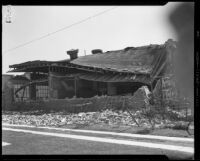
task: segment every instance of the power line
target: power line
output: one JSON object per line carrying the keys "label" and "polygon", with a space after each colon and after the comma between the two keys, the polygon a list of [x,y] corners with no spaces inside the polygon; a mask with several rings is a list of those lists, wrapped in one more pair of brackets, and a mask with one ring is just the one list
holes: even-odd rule
{"label": "power line", "polygon": [[45,38],[52,35],[67,29],[74,26],[82,23],[88,20],[101,15],[106,13],[107,12],[108,12],[118,7],[114,7],[109,9],[108,9],[94,15],[86,18],[70,25],[64,27],[60,29],[53,32],[49,33],[37,38],[27,42],[19,45],[15,47],[11,48],[7,50],[3,51],[3,53],[6,53],[22,47],[34,42]]}

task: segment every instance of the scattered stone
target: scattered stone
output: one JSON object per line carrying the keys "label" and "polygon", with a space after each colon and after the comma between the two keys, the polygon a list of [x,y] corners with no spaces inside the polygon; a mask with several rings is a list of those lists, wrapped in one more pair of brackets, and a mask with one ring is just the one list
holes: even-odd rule
{"label": "scattered stone", "polygon": [[[82,112],[77,114],[71,113],[64,113],[64,112],[44,114],[41,113],[40,115],[36,114],[33,114],[33,112],[28,113],[28,112],[24,113],[14,112],[5,112],[7,113],[2,112],[2,122],[4,123],[15,124],[22,124],[38,126],[60,126],[82,124],[86,125],[103,124],[101,125],[121,126],[125,125],[132,126],[137,126],[136,124],[130,115],[127,111],[114,111],[106,109],[107,110],[105,110],[101,112]],[[156,117],[155,119],[154,117],[155,124],[155,128],[184,128],[187,124],[186,122],[182,121],[172,121],[168,119],[164,120],[161,119],[161,117]],[[141,125],[139,126],[149,128],[152,126],[148,119],[143,116],[142,114],[142,110],[138,110],[136,111],[131,111],[131,112],[135,118],[135,120]],[[182,114],[175,112],[177,111],[170,110],[174,113],[175,113],[181,117],[183,117]]]}

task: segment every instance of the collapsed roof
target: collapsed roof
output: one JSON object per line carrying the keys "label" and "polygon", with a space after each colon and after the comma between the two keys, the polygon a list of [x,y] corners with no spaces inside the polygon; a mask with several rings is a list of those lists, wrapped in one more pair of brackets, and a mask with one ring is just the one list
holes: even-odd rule
{"label": "collapsed roof", "polygon": [[158,45],[155,45],[151,46],[136,48],[130,48],[122,50],[114,51],[110,51],[100,54],[89,55],[80,57],[70,62],[73,64],[90,67],[99,68],[106,69],[104,70],[110,69],[118,72],[122,72],[126,71],[132,73],[137,73],[146,74],[150,73],[153,69],[154,66],[159,58],[165,56],[166,54],[165,50]]}
{"label": "collapsed roof", "polygon": [[126,72],[138,74],[154,74],[163,64],[165,64],[169,63],[168,57],[170,53],[169,52],[169,47],[176,47],[171,45],[175,45],[172,40],[168,40],[165,44],[161,45],[151,45],[139,47],[128,47],[122,50],[112,51],[108,51],[104,53],[100,53],[92,55],[83,56],[76,59],[70,62],[71,64],[82,65],[80,66],[99,68],[107,70],[111,69],[111,70],[119,72]]}
{"label": "collapsed roof", "polygon": [[[24,72],[39,71],[48,72],[48,67],[52,67],[73,68],[84,71],[95,72],[101,71],[101,73],[107,73],[108,71],[118,73],[125,73],[139,75],[147,75],[152,78],[157,77],[165,71],[166,67],[170,65],[170,55],[174,53],[171,52],[176,48],[176,44],[177,43],[170,39],[164,44],[160,45],[152,45],[137,47],[128,47],[122,50],[111,51],[103,52],[105,53],[100,52],[92,55],[82,56],[72,60],[52,61],[35,61],[22,63],[8,66],[15,69],[9,72]],[[68,70],[62,70],[65,72]]]}

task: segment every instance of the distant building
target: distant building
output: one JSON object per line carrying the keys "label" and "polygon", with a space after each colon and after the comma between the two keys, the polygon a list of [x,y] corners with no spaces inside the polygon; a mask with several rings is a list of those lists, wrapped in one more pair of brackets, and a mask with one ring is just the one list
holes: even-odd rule
{"label": "distant building", "polygon": [[13,77],[13,75],[2,74],[2,102],[1,106],[2,104],[2,109],[5,109],[7,105],[8,107],[13,101],[13,91],[11,87],[10,89],[10,84],[9,79],[10,81]]}
{"label": "distant building", "polygon": [[2,75],[2,92],[6,92],[5,91],[6,86],[8,86],[8,83],[11,78],[13,78],[13,75],[3,74]]}

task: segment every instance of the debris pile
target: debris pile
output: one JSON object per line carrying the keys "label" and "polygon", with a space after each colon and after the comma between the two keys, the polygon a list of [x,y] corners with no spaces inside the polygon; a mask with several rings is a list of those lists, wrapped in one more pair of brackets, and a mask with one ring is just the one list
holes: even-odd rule
{"label": "debris pile", "polygon": [[[57,127],[69,125],[90,125],[101,124],[113,126],[127,125],[128,126],[137,126],[130,115],[127,111],[119,111],[121,110],[116,111],[108,110],[108,109],[101,112],[82,112],[77,114],[73,113],[66,113],[62,112],[43,114],[36,114],[28,112],[24,113],[16,112],[8,113],[4,113],[4,111],[2,117],[2,121],[3,123],[16,124],[23,124],[37,126],[53,126]],[[131,112],[134,117],[141,127],[151,127],[151,124],[147,118],[143,117],[142,113],[143,112],[138,110],[138,111],[133,112],[132,110]],[[168,120],[162,120],[161,117],[158,117],[154,118],[155,123],[155,128],[162,128],[167,127],[169,128],[175,126],[176,122]]]}
{"label": "debris pile", "polygon": [[135,109],[137,108],[138,109],[142,109],[147,108],[148,104],[149,104],[150,96],[151,92],[149,90],[147,86],[143,86],[139,88],[134,94],[131,100],[130,98],[128,102],[129,107],[131,107]]}
{"label": "debris pile", "polygon": [[73,124],[102,124],[100,123],[112,125],[118,124],[133,125],[134,125],[134,123],[128,113],[120,111],[116,112],[109,110],[105,110],[102,112],[88,112],[84,113],[82,112],[77,114],[73,114],[67,113],[69,114],[63,114],[62,112],[58,113],[52,113],[39,115],[27,114],[21,114],[17,112],[10,114],[4,114],[2,118],[2,122],[4,123],[15,124],[24,124],[40,126],[59,126]]}

